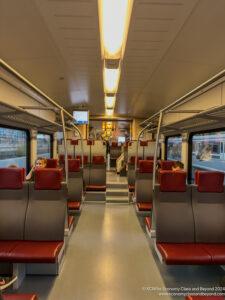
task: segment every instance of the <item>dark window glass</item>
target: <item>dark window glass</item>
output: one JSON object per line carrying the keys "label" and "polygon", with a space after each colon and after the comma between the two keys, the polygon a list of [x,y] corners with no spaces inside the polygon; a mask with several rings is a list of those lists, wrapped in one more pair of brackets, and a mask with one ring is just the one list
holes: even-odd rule
{"label": "dark window glass", "polygon": [[51,158],[51,135],[47,134],[43,134],[39,133],[37,135],[37,157],[40,157]]}
{"label": "dark window glass", "polygon": [[12,129],[8,128],[0,127],[0,167],[7,167],[10,165],[15,165],[18,167],[27,168],[27,132],[22,130]]}
{"label": "dark window glass", "polygon": [[192,175],[191,182],[194,182],[194,170],[205,170],[220,171],[225,172],[225,131],[219,131],[217,132],[205,133],[201,134],[197,134],[193,135],[191,140],[192,144]]}
{"label": "dark window glass", "polygon": [[181,136],[178,136],[174,137],[168,137],[167,140],[167,160],[170,160],[181,161],[181,152],[182,142],[182,138]]}

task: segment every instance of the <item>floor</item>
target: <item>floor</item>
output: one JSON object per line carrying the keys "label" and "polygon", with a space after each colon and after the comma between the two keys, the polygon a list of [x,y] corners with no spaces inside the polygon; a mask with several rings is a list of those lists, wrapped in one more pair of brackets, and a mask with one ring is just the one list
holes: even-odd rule
{"label": "floor", "polygon": [[[69,240],[64,265],[59,276],[27,276],[18,292],[23,293],[37,293],[40,300],[102,300],[132,300],[161,299],[160,293],[164,293],[163,299],[184,299],[184,296],[166,296],[167,289],[175,288],[178,290],[170,290],[170,292],[182,292],[186,288],[191,289],[194,287],[213,287],[218,286],[219,280],[224,276],[224,272],[219,266],[169,266],[161,265],[157,257],[153,248],[153,244],[147,236],[145,232],[144,218],[137,218],[133,204],[124,204],[87,203],[83,207],[82,212],[80,217],[76,219],[77,223]],[[109,172],[107,176],[107,181],[126,181],[126,178],[117,176]]]}

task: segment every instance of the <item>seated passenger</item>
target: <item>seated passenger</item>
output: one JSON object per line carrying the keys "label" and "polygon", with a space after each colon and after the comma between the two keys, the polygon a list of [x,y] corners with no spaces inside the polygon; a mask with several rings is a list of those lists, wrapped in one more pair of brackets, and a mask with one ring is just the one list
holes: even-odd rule
{"label": "seated passenger", "polygon": [[183,163],[179,161],[175,161],[172,167],[173,172],[174,171],[178,171],[183,170],[184,166],[184,164]]}
{"label": "seated passenger", "polygon": [[12,165],[8,165],[8,168],[18,168],[18,166],[14,164],[10,164]]}
{"label": "seated passenger", "polygon": [[45,168],[47,163],[47,162],[46,158],[42,157],[38,157],[35,161],[35,164],[34,165],[26,177],[26,180],[30,181],[34,181],[34,171],[38,168]]}

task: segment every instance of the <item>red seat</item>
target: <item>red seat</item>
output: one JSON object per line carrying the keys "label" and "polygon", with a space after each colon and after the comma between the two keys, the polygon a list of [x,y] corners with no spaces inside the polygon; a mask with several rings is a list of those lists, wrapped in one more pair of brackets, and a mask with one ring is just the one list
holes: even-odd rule
{"label": "red seat", "polygon": [[186,296],[185,300],[224,300],[224,297],[222,296],[211,296],[213,295],[207,296],[208,295],[202,296],[193,296],[190,295]]}
{"label": "red seat", "polygon": [[161,254],[164,262],[169,265],[177,265],[175,264],[181,265],[179,264],[186,265],[202,265],[211,264],[211,256],[204,249],[201,244],[187,243],[182,244],[176,243],[156,243],[157,247]]}
{"label": "red seat", "polygon": [[63,245],[63,241],[19,241],[15,247],[8,255],[7,261],[13,263],[47,263],[54,263],[57,261],[57,257],[59,253],[59,252]]}
{"label": "red seat", "polygon": [[134,192],[135,188],[135,186],[133,185],[129,185],[129,192]]}
{"label": "red seat", "polygon": [[149,231],[150,231],[151,225],[151,217],[145,217],[145,222],[147,226]]}
{"label": "red seat", "polygon": [[81,205],[81,201],[69,201],[68,204],[68,209],[71,210],[79,210]]}
{"label": "red seat", "polygon": [[37,300],[38,298],[36,294],[4,294],[3,297],[4,300]]}
{"label": "red seat", "polygon": [[211,255],[212,259],[212,264],[223,265],[225,265],[225,244],[223,243],[211,243],[213,244],[208,243],[206,244],[201,244],[203,248],[204,249]]}
{"label": "red seat", "polygon": [[152,207],[152,203],[144,202],[137,202],[137,204],[139,211],[151,211]]}
{"label": "red seat", "polygon": [[8,258],[9,254],[16,246],[20,241],[7,241],[1,240],[0,243],[0,262],[8,261]]}
{"label": "red seat", "polygon": [[105,191],[106,189],[106,185],[99,186],[95,185],[86,185],[86,191]]}
{"label": "red seat", "polygon": [[69,216],[69,230],[70,230],[74,221],[75,217],[73,216]]}

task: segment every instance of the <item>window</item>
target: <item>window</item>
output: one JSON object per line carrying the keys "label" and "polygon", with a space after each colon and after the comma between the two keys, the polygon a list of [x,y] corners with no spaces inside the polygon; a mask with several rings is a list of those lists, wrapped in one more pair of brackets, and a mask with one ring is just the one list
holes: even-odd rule
{"label": "window", "polygon": [[23,130],[8,128],[4,127],[0,127],[0,167],[7,167],[10,165],[15,165],[19,167],[26,168],[27,170],[28,166],[28,132]]}
{"label": "window", "polygon": [[180,136],[175,136],[171,137],[168,137],[166,140],[166,159],[169,160],[181,161],[181,153],[182,141],[182,137]]}
{"label": "window", "polygon": [[225,131],[215,131],[213,132],[198,133],[190,136],[191,148],[191,155],[190,159],[191,163],[191,178],[189,178],[191,183],[194,183],[194,170],[205,170],[220,171],[225,172]]}
{"label": "window", "polygon": [[37,133],[37,157],[41,157],[50,158],[52,157],[52,136],[48,134]]}

